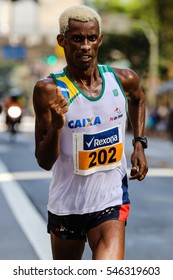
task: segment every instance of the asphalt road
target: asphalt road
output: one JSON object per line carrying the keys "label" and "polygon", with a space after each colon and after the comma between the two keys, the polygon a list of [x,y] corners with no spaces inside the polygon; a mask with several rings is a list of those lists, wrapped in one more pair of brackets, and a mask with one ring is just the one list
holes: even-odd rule
{"label": "asphalt road", "polygon": [[[14,142],[11,142],[8,133],[6,133],[0,124],[0,210],[0,260],[28,260],[51,259],[50,244],[49,236],[46,231],[47,210],[46,209],[49,185],[51,176],[51,172],[47,172],[39,168],[34,157],[34,148],[33,123],[26,119],[21,131]],[[129,181],[129,190],[131,201],[131,210],[126,229],[126,260],[173,260],[173,252],[172,240],[173,232],[173,143],[167,140],[155,139],[153,138],[149,140],[149,147],[146,152],[147,157],[150,169],[147,177],[143,182],[133,181]],[[127,133],[126,148],[126,152],[128,159],[128,167],[130,167],[130,154],[132,150],[131,140],[132,136]],[[84,259],[91,259],[91,253],[87,243],[84,255]]]}

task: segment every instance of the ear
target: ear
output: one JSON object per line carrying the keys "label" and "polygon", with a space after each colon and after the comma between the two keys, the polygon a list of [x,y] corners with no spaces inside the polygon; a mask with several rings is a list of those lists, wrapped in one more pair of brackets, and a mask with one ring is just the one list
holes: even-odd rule
{"label": "ear", "polygon": [[99,48],[102,44],[103,40],[103,34],[101,34],[99,40]]}
{"label": "ear", "polygon": [[64,46],[64,36],[62,34],[58,34],[57,37],[57,41],[59,45],[63,48]]}

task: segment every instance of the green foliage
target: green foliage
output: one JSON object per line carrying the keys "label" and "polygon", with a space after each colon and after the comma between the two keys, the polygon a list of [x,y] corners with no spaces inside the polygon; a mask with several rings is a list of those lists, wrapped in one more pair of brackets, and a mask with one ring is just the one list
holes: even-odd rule
{"label": "green foliage", "polygon": [[93,0],[89,1],[89,3],[97,8],[99,12],[105,11],[103,12],[113,12],[113,11],[117,12],[134,13],[134,12],[139,11],[139,9],[145,8],[147,0],[140,0],[142,1],[136,0],[98,0]]}
{"label": "green foliage", "polygon": [[111,63],[115,62],[112,56],[111,55],[113,50],[118,50],[122,52],[126,58],[130,63],[132,68],[139,73],[142,73],[147,72],[148,67],[149,45],[149,44],[144,34],[136,32],[130,35],[108,34],[104,34],[104,40],[102,46],[100,47],[98,57],[99,63]]}
{"label": "green foliage", "polygon": [[[139,20],[147,23],[153,31],[158,37],[159,41],[160,70],[160,74],[166,73],[169,67],[171,67],[171,61],[173,61],[173,47],[172,49],[173,41],[173,0],[140,0],[142,1],[136,0],[90,0],[89,3],[95,6],[100,13],[104,12],[104,14],[108,12],[115,12],[115,17],[117,12],[121,12],[128,15],[133,21]],[[138,49],[136,45],[138,42],[138,37],[136,37],[136,41],[133,47],[135,52],[143,56],[143,50]],[[136,29],[142,34],[145,30],[140,30],[140,26]],[[127,44],[127,41],[125,39],[124,44]],[[121,47],[123,48],[123,43]]]}

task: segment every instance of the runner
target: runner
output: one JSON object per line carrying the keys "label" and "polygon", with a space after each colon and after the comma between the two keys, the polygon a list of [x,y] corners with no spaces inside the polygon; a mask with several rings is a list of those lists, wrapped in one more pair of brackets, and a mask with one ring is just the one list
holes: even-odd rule
{"label": "runner", "polygon": [[86,239],[92,251],[92,259],[107,260],[124,259],[125,226],[129,213],[130,203],[128,191],[126,158],[124,152],[126,120],[126,110],[128,104],[128,111],[134,134],[133,144],[134,150],[131,156],[132,166],[130,180],[136,179],[140,181],[144,179],[148,170],[144,150],[147,146],[147,140],[144,136],[145,116],[145,96],[136,73],[129,69],[112,68],[107,65],[99,65],[97,56],[99,48],[103,40],[101,19],[96,11],[86,6],[81,5],[68,8],[61,15],[59,20],[60,26],[60,32],[57,37],[58,44],[64,49],[67,64],[64,68],[37,82],[34,89],[33,100],[36,118],[35,129],[35,141],[36,145],[35,154],[39,165],[46,170],[52,169],[52,179],[50,187],[48,205],[48,231],[51,237],[53,259],[82,259]]}

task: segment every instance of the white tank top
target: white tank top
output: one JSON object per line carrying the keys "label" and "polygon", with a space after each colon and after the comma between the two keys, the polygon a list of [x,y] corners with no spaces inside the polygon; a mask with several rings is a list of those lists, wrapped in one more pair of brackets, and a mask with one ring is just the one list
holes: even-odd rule
{"label": "white tank top", "polygon": [[52,75],[57,85],[61,87],[62,92],[68,101],[68,111],[65,115],[66,119],[66,123],[61,130],[60,141],[60,153],[58,158],[54,164],[52,170],[52,178],[49,190],[48,210],[54,214],[61,215],[90,213],[104,209],[111,206],[120,205],[129,203],[126,169],[126,160],[124,152],[124,144],[126,121],[126,99],[119,81],[113,70],[109,66],[97,65],[102,79],[102,90],[100,94],[97,98],[91,98],[81,91],[73,81],[68,76],[65,68]]}

